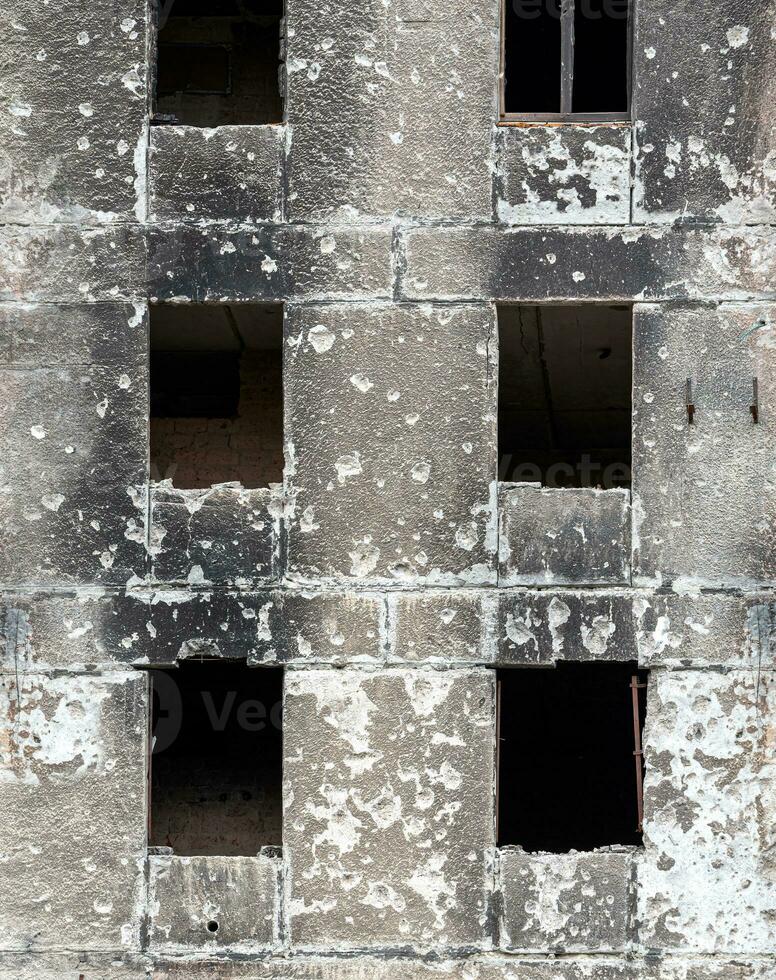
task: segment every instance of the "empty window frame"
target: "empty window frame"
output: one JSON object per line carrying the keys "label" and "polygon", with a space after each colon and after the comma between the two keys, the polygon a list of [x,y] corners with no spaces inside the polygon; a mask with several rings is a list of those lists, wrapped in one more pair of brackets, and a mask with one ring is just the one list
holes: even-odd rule
{"label": "empty window frame", "polygon": [[246,124],[269,124],[282,122],[282,103],[280,83],[281,36],[284,0],[157,0],[157,23],[154,122],[205,127]]}
{"label": "empty window frame", "polygon": [[179,855],[256,855],[262,846],[282,845],[282,668],[247,667],[245,661],[203,660],[185,661],[173,670],[151,670],[152,698],[149,827],[149,846],[170,847]]}
{"label": "empty window frame", "polygon": [[641,739],[646,709],[646,674],[633,663],[563,663],[554,668],[505,669],[498,672],[499,705],[498,710],[498,845],[517,845],[530,852],[564,853],[573,849],[585,851],[611,845],[640,845],[642,840],[642,771]]}
{"label": "empty window frame", "polygon": [[283,480],[282,307],[278,305],[152,304],[150,313],[151,363],[150,385],[151,393],[150,446],[151,476],[154,480],[170,479],[180,489],[206,488],[217,483],[237,481],[249,489]]}
{"label": "empty window frame", "polygon": [[499,409],[498,413],[499,479],[506,482],[537,482],[549,487],[629,487],[631,481],[632,307],[623,305],[548,306],[505,304],[498,306],[499,368]]}
{"label": "empty window frame", "polygon": [[630,118],[631,64],[631,0],[502,0],[501,87],[501,116],[503,121],[518,120],[586,122],[626,120]]}

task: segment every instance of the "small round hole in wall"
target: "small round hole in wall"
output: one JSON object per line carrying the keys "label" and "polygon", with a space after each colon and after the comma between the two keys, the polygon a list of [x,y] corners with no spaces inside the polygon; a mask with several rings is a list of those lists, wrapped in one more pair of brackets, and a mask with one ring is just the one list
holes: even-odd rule
{"label": "small round hole in wall", "polygon": [[214,920],[209,920],[206,927],[210,933],[215,934],[219,929],[219,923]]}

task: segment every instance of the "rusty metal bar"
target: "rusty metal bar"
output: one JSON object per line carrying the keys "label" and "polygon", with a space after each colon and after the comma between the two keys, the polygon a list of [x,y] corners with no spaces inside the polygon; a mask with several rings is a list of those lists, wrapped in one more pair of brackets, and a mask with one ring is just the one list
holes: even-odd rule
{"label": "rusty metal bar", "polygon": [[499,66],[499,117],[503,119],[506,113],[505,107],[506,61],[506,7],[509,0],[501,0],[500,19],[500,43]]}
{"label": "rusty metal bar", "polygon": [[632,695],[633,721],[634,727],[634,758],[636,774],[636,785],[638,816],[638,823],[637,830],[642,833],[643,827],[643,753],[641,739],[641,732],[640,715],[638,699],[638,691],[647,687],[647,683],[640,683],[637,675],[632,675],[630,684]]}
{"label": "rusty metal bar", "polygon": [[572,113],[573,109],[574,57],[575,0],[561,0],[561,105],[560,109],[561,113]]}
{"label": "rusty metal bar", "polygon": [[753,401],[750,410],[754,423],[759,423],[759,389],[758,378],[753,378]]}
{"label": "rusty metal bar", "polygon": [[154,709],[154,682],[153,671],[147,671],[147,677],[148,689],[147,693],[148,705],[146,760],[146,805],[147,809],[146,816],[146,848],[150,847],[153,841],[152,814],[152,775],[154,727],[153,723]]}
{"label": "rusty metal bar", "polygon": [[694,423],[695,408],[693,390],[693,383],[691,378],[688,378],[686,382],[686,404],[688,419],[688,424],[693,425]]}

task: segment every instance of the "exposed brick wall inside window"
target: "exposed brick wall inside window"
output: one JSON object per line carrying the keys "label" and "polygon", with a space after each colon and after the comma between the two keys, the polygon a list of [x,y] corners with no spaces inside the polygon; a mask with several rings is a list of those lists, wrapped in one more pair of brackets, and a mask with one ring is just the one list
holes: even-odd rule
{"label": "exposed brick wall inside window", "polygon": [[156,480],[171,478],[175,486],[181,488],[202,488],[227,481],[239,481],[246,487],[259,487],[282,481],[283,458],[282,377],[282,352],[278,350],[248,350],[243,351],[240,362],[240,397],[237,417],[230,418],[151,418],[151,477]]}

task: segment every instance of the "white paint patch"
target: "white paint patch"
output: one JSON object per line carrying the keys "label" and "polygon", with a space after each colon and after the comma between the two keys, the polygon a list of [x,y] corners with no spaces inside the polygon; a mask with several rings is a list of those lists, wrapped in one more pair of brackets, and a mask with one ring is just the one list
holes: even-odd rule
{"label": "white paint patch", "polygon": [[553,652],[558,658],[562,654],[564,645],[564,638],[561,631],[562,627],[569,621],[571,614],[571,610],[567,603],[555,596],[551,601],[548,610],[548,615],[549,627],[552,643]]}
{"label": "white paint patch", "polygon": [[348,478],[355,477],[363,473],[359,452],[354,452],[339,457],[334,464],[335,469],[337,473],[337,479],[340,484],[344,484]]}
{"label": "white paint patch", "polygon": [[144,83],[140,76],[136,67],[134,67],[123,75],[121,80],[123,85],[138,98],[142,98],[144,94]]}
{"label": "white paint patch", "polygon": [[532,631],[533,625],[529,611],[524,619],[517,614],[507,613],[505,625],[505,630],[507,638],[517,646],[523,646],[530,643],[534,645],[535,649],[538,654],[539,646],[536,636]]}
{"label": "white paint patch", "polygon": [[727,31],[727,39],[730,46],[735,49],[742,47],[748,43],[750,32],[747,26],[737,25]]}
{"label": "white paint patch", "polygon": [[429,479],[431,471],[431,467],[429,463],[425,462],[419,462],[412,467],[411,474],[411,478],[416,482],[422,484],[426,484]]}
{"label": "white paint patch", "polygon": [[360,542],[357,542],[353,550],[348,552],[351,563],[350,574],[358,578],[362,578],[372,573],[377,566],[380,556],[380,549],[371,543],[372,538],[368,536]]}
{"label": "white paint patch", "polygon": [[9,753],[11,764],[0,770],[0,781],[17,781],[35,784],[39,780],[35,770],[40,766],[53,768],[48,779],[77,779],[90,771],[106,771],[109,761],[106,754],[106,740],[101,723],[102,703],[110,697],[112,684],[109,680],[98,680],[70,675],[66,677],[47,677],[43,686],[40,681],[29,677],[24,680],[18,702],[14,694],[12,709],[10,693],[7,689],[0,691],[0,705],[3,717],[17,719],[6,737],[10,747]]}
{"label": "white paint patch", "polygon": [[374,385],[369,378],[362,374],[358,373],[351,376],[349,380],[353,386],[363,393],[366,393],[372,389]]}
{"label": "white paint patch", "polygon": [[318,324],[309,331],[308,338],[309,342],[317,353],[324,353],[331,349],[336,339],[334,334],[323,324]]}
{"label": "white paint patch", "polygon": [[41,499],[41,503],[49,510],[57,513],[65,499],[65,497],[61,494],[57,493],[57,494],[44,495]]}
{"label": "white paint patch", "polygon": [[417,716],[426,718],[432,716],[436,711],[447,699],[456,681],[456,675],[451,671],[438,672],[414,672],[404,676],[404,686],[414,711]]}
{"label": "white paint patch", "polygon": [[473,521],[459,526],[456,531],[455,538],[456,546],[466,551],[473,551],[479,541],[479,533],[477,525]]}

